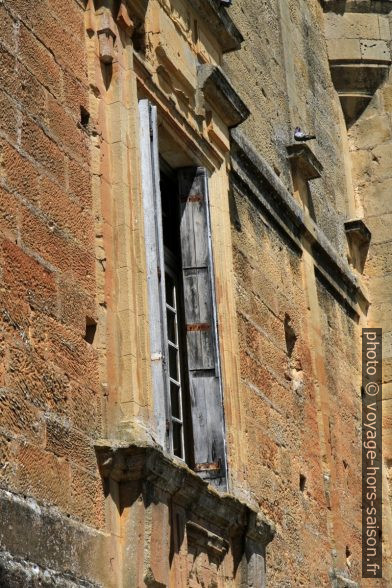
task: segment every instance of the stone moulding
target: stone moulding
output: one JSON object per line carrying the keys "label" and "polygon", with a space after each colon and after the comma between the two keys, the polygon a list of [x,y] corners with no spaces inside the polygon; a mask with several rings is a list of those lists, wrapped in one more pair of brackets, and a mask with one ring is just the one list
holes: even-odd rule
{"label": "stone moulding", "polygon": [[267,163],[238,129],[232,129],[231,134],[231,147],[232,177],[235,183],[240,183],[249,194],[249,191],[256,201],[295,247],[297,251],[302,251],[301,236],[305,236],[312,245],[312,249],[318,272],[327,281],[329,286],[346,307],[351,309],[350,313],[358,314],[356,306],[359,289],[358,281],[345,260],[337,254],[333,246],[323,232],[311,218],[305,216],[304,212]]}
{"label": "stone moulding", "polygon": [[[219,492],[191,470],[181,461],[165,453],[157,446],[143,444],[102,440],[95,445],[99,468],[102,478],[111,479],[119,483],[126,482],[147,483],[168,494],[174,502],[184,508],[188,514],[188,525],[191,533],[198,535],[207,533],[211,548],[223,554],[227,548],[226,540],[239,535],[246,535],[264,547],[274,538],[275,528],[257,509],[227,493]],[[222,532],[221,537],[207,531],[191,520],[193,515]]]}
{"label": "stone moulding", "polygon": [[202,16],[204,24],[208,25],[215,38],[219,43],[224,53],[240,49],[243,37],[229,16],[226,10],[221,4],[220,0],[191,0],[192,8]]}
{"label": "stone moulding", "polygon": [[207,109],[206,102],[217,112],[224,122],[230,128],[236,126],[248,118],[250,112],[223,72],[220,67],[212,65],[199,65],[197,69],[198,87],[198,92],[203,96],[199,96],[199,104],[201,109]]}

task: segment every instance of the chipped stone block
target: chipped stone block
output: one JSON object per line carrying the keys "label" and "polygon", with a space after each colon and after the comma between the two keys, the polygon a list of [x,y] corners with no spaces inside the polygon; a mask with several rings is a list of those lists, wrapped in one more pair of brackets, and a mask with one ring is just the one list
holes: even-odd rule
{"label": "chipped stone block", "polygon": [[99,41],[99,49],[100,59],[102,63],[108,64],[112,63],[114,56],[114,43],[116,36],[114,29],[114,23],[112,18],[110,12],[105,10],[98,15],[98,29],[97,33]]}
{"label": "chipped stone block", "polygon": [[361,57],[363,60],[372,61],[391,62],[391,53],[389,47],[385,41],[376,41],[369,39],[361,39],[360,41]]}

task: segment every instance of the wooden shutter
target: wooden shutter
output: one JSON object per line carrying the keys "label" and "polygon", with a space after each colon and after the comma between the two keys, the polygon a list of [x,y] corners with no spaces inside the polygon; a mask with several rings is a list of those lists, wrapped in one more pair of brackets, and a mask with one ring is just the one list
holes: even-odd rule
{"label": "wooden shutter", "polygon": [[187,356],[191,402],[192,428],[194,444],[195,470],[204,478],[223,488],[226,488],[226,464],[224,418],[218,344],[212,257],[210,233],[207,172],[203,167],[178,169],[180,212],[180,229],[187,349]]}
{"label": "wooden shutter", "polygon": [[140,100],[139,105],[142,190],[143,197],[144,219],[149,311],[151,366],[157,440],[164,448],[169,449],[169,438],[170,432],[168,427],[170,410],[169,404],[167,367],[166,363],[167,335],[165,304],[165,279],[164,256],[162,225],[161,200],[159,180],[159,164],[157,122],[157,109],[147,100]]}

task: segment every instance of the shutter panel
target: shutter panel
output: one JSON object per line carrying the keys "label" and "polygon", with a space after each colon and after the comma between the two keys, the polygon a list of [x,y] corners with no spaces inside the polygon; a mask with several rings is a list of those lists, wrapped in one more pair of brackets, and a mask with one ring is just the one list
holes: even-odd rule
{"label": "shutter panel", "polygon": [[224,419],[219,359],[212,256],[210,235],[207,173],[205,169],[192,167],[178,170],[180,210],[180,229],[186,330],[187,350],[194,447],[195,469],[204,478],[222,488],[226,488],[226,461]]}
{"label": "shutter panel", "polygon": [[157,440],[164,448],[169,449],[169,429],[167,425],[169,421],[170,407],[168,406],[169,398],[167,391],[168,381],[166,361],[167,337],[167,332],[165,306],[165,280],[164,257],[160,187],[159,182],[159,164],[157,122],[157,109],[147,100],[140,100],[139,105],[142,191],[143,199],[148,294],[151,362],[154,408],[156,424]]}

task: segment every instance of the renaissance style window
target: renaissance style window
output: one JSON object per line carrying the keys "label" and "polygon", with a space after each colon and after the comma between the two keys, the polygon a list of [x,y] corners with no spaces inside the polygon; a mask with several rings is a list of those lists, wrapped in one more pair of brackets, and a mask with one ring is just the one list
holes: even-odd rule
{"label": "renaissance style window", "polygon": [[208,174],[205,168],[194,166],[173,170],[159,157],[156,108],[147,100],[141,100],[139,104],[141,143],[141,161],[150,325],[151,367],[153,381],[154,407],[158,440],[165,449],[184,461],[202,477],[222,488],[226,487],[226,465],[224,419],[218,343],[208,198]]}

